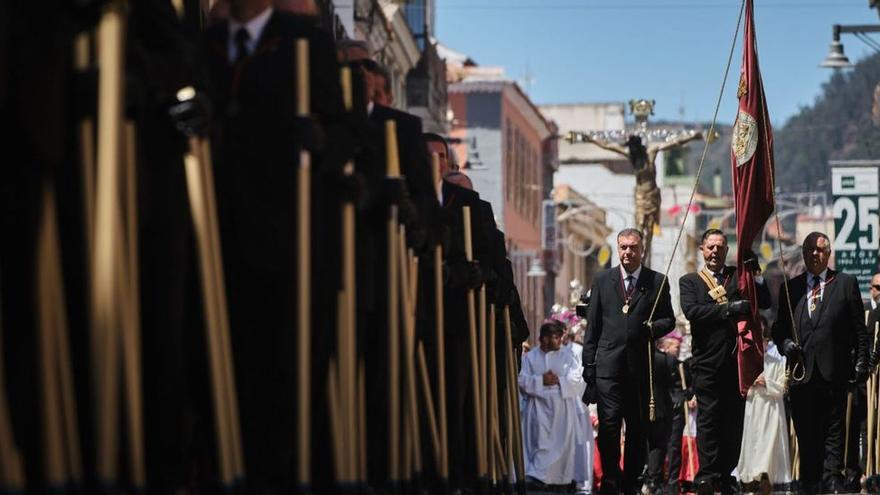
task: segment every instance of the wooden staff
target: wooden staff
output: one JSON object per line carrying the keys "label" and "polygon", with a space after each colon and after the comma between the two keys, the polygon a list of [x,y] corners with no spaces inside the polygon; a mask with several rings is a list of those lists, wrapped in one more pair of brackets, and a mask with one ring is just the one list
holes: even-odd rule
{"label": "wooden staff", "polygon": [[[388,388],[389,400],[388,427],[388,480],[394,488],[400,480],[400,407],[399,386],[400,382],[399,341],[399,295],[398,262],[398,217],[397,205],[391,205],[387,225],[387,246],[388,314]],[[396,126],[394,120],[387,120],[385,125],[387,177],[399,179],[400,173],[397,143]]]}
{"label": "wooden staff", "polygon": [[505,350],[507,365],[508,386],[509,392],[508,396],[509,406],[513,421],[513,435],[511,439],[512,445],[511,451],[513,456],[515,474],[520,493],[525,493],[525,470],[522,443],[521,419],[520,417],[518,384],[514,356],[509,307],[505,306],[504,311],[505,343]]}
{"label": "wooden staff", "polygon": [[328,373],[327,390],[328,404],[331,432],[333,447],[333,459],[336,472],[338,478],[344,476],[345,464],[344,445],[344,441],[342,437],[342,422],[338,396],[339,386],[337,375],[337,368],[335,360],[331,357]]}
{"label": "wooden staff", "polygon": [[231,457],[233,478],[237,481],[245,478],[245,470],[237,396],[235,385],[234,364],[231,347],[227,298],[220,240],[218,213],[216,202],[210,144],[206,138],[198,142],[201,148],[201,162],[202,182],[205,186],[206,215],[208,223],[208,236],[213,268],[210,273],[214,276],[213,283],[215,287],[216,303],[219,325],[219,348],[223,375],[223,399],[228,409],[228,420],[230,431],[232,452]]}
{"label": "wooden staff", "polygon": [[[470,362],[472,371],[471,376],[474,422],[475,422],[477,469],[478,476],[482,478],[487,475],[485,439],[481,406],[480,364],[478,360],[477,339],[477,326],[474,289],[468,289],[467,298],[469,326]],[[471,232],[471,216],[470,207],[463,206],[463,220],[466,260],[471,263],[473,259]]]}
{"label": "wooden staff", "polygon": [[425,403],[425,408],[427,412],[431,443],[438,472],[442,469],[441,453],[442,447],[442,443],[437,423],[437,417],[433,397],[431,390],[427,364],[424,347],[420,341],[417,345],[417,349],[419,372],[423,394],[423,399]]}
{"label": "wooden staff", "polygon": [[[357,408],[357,378],[356,319],[355,246],[355,207],[353,201],[347,200],[342,203],[342,247],[343,275],[342,286],[343,300],[338,309],[340,316],[345,322],[338,339],[340,385],[342,389],[341,394],[341,406],[345,416],[346,458],[348,478],[353,482],[359,480],[357,469],[359,451],[358,444],[359,436],[357,432],[359,415],[365,414],[363,410]],[[351,69],[343,66],[340,70],[340,82],[346,111],[350,111],[352,107]],[[350,161],[344,165],[343,174],[350,177],[354,172],[354,163]]]}
{"label": "wooden staff", "polygon": [[366,482],[367,478],[367,449],[366,416],[364,411],[366,411],[365,372],[364,360],[360,359],[358,365],[358,409],[360,412],[358,416],[358,430],[359,466],[358,464],[359,480]]}
{"label": "wooden staff", "polygon": [[[78,133],[80,149],[80,162],[82,174],[82,189],[86,246],[86,260],[90,265],[89,258],[93,249],[94,221],[94,208],[95,167],[94,120],[92,116],[87,116],[82,119],[78,125]],[[82,33],[76,36],[74,46],[74,66],[77,71],[86,71],[91,63],[90,43],[92,37],[91,33]]]}
{"label": "wooden staff", "polygon": [[491,441],[489,436],[491,433],[491,427],[489,426],[488,403],[488,393],[487,352],[487,334],[486,319],[487,315],[486,300],[486,289],[484,284],[479,288],[478,299],[478,308],[477,312],[478,320],[478,352],[479,372],[480,394],[480,417],[482,422],[484,435],[487,435],[485,439],[483,455],[486,456],[484,460],[487,464],[487,475],[491,470]]}
{"label": "wooden staff", "polygon": [[225,372],[223,368],[220,338],[220,315],[217,307],[218,299],[215,293],[219,288],[214,285],[211,242],[208,234],[209,224],[207,218],[205,192],[206,186],[202,181],[200,155],[200,146],[194,138],[190,141],[190,153],[185,155],[184,162],[191,215],[194,227],[200,272],[205,329],[214,413],[215,430],[218,446],[218,466],[220,482],[228,487],[234,483],[234,462],[232,458],[232,443],[229,410],[226,398]]}
{"label": "wooden staff", "polygon": [[[297,393],[297,482],[300,488],[311,486],[310,442],[311,438],[311,419],[310,415],[311,399],[310,383],[311,349],[310,335],[311,331],[311,307],[310,238],[311,234],[310,221],[310,195],[311,157],[309,151],[303,149],[299,151],[298,186],[298,227],[297,231],[298,249],[298,282],[297,293],[298,297],[297,372],[298,380]],[[301,38],[296,40],[296,109],[298,118],[308,117],[310,113],[309,60],[309,41]]]}
{"label": "wooden staff", "polygon": [[[415,322],[417,278],[417,266],[414,261],[414,257],[411,252],[406,255],[399,256],[401,281],[400,287],[402,303],[401,307],[404,324],[403,333],[403,339],[404,362],[406,372],[405,381],[406,390],[405,399],[409,420],[409,429],[407,443],[411,448],[412,456],[405,454],[405,459],[413,461],[406,464],[413,469],[406,472],[421,473],[421,445],[419,432],[416,377],[415,354]],[[407,253],[405,230],[401,225],[398,240],[398,248],[400,253]]]}
{"label": "wooden staff", "polygon": [[[440,466],[438,470],[441,480],[448,480],[449,473],[448,454],[447,408],[446,393],[445,362],[445,334],[444,305],[442,262],[443,257],[442,246],[439,242],[434,249],[435,312],[437,359],[437,391],[439,415],[438,428],[439,426],[440,452],[439,456]],[[439,167],[439,157],[438,153],[432,153],[432,171],[434,182],[437,186],[437,195],[439,200],[441,190]]]}
{"label": "wooden staff", "polygon": [[124,128],[124,143],[125,157],[124,164],[125,212],[126,216],[124,224],[125,234],[124,242],[126,249],[123,256],[116,256],[122,265],[118,271],[119,284],[125,302],[122,306],[123,323],[121,327],[122,361],[125,382],[127,430],[128,434],[129,468],[132,485],[139,490],[146,487],[146,472],[144,446],[141,364],[140,296],[138,270],[138,257],[136,171],[136,153],[135,128],[133,123],[126,122]]}
{"label": "wooden staff", "polygon": [[[495,329],[495,308],[494,304],[489,304],[488,318],[489,318],[487,342],[487,346],[485,350],[487,357],[483,367],[487,369],[488,379],[487,385],[488,393],[484,390],[484,396],[487,396],[487,415],[486,413],[489,434],[487,438],[487,444],[492,454],[488,456],[489,466],[489,472],[493,483],[497,482],[499,467],[497,462],[497,458],[495,444],[498,440],[497,391],[497,377],[495,347],[496,340]],[[483,289],[483,299],[485,299],[485,286]]]}
{"label": "wooden staff", "polygon": [[800,479],[800,472],[799,470],[800,464],[799,447],[796,432],[794,425],[793,420],[790,420],[789,425],[789,429],[791,442],[792,458],[792,479]]}
{"label": "wooden staff", "polygon": [[5,383],[5,373],[2,324],[2,317],[0,317],[0,491],[5,490],[11,493],[23,492],[25,488],[25,481],[21,455],[16,445],[12,430]]}
{"label": "wooden staff", "polygon": [[117,356],[119,313],[117,296],[121,290],[115,273],[118,267],[115,260],[122,250],[117,204],[120,195],[118,190],[123,98],[122,78],[123,72],[123,44],[124,16],[120,2],[110,2],[105,7],[98,27],[99,65],[98,104],[98,134],[101,138],[98,142],[96,176],[96,191],[92,268],[92,340],[93,370],[95,378],[96,418],[96,466],[98,482],[107,486],[115,486],[118,478],[118,425],[117,421],[118,401],[118,360]]}
{"label": "wooden staff", "polygon": [[55,343],[57,329],[55,323],[56,304],[54,283],[52,265],[58,261],[57,244],[53,193],[49,190],[44,192],[43,213],[38,244],[37,291],[36,297],[38,304],[38,339],[39,345],[42,410],[44,466],[47,485],[52,489],[60,489],[66,486],[68,482],[64,456],[63,439],[63,428],[61,416],[60,387],[56,370]]}

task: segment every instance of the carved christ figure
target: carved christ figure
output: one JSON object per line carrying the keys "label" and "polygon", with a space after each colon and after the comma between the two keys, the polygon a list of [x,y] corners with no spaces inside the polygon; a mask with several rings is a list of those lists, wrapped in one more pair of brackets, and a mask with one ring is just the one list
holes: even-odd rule
{"label": "carved christ figure", "polygon": [[620,144],[592,137],[587,134],[583,136],[584,142],[589,142],[605,150],[627,157],[633,166],[636,178],[635,195],[635,226],[642,231],[645,244],[645,262],[649,261],[654,224],[659,224],[659,213],[661,201],[660,191],[657,185],[655,160],[659,152],[682,146],[691,141],[703,138],[702,133],[698,132],[694,134],[680,137],[670,141],[650,145],[646,147],[638,135],[631,135],[626,143]]}

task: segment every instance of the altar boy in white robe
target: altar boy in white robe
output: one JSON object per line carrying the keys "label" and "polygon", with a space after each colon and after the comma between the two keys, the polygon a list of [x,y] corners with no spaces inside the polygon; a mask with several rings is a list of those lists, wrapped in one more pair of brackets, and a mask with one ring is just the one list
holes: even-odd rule
{"label": "altar boy in white robe", "polygon": [[518,383],[524,399],[521,412],[524,450],[526,466],[526,480],[549,485],[568,485],[575,479],[575,448],[585,442],[585,432],[579,427],[579,405],[585,388],[580,361],[575,360],[570,347],[561,348],[565,328],[560,322],[552,321],[543,324],[540,329],[540,347],[523,355]]}
{"label": "altar boy in white robe", "polygon": [[787,484],[791,482],[790,459],[784,399],[786,359],[769,338],[769,332],[765,327],[765,339],[764,370],[749,390],[746,402],[744,427],[739,460],[736,470],[738,477],[742,484],[747,484],[761,481],[762,475],[766,474],[769,482],[775,485]]}

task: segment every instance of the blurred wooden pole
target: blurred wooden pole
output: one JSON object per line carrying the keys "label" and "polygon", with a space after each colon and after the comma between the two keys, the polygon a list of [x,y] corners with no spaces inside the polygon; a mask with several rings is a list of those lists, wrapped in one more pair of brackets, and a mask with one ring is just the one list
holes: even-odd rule
{"label": "blurred wooden pole", "polygon": [[[387,255],[388,305],[387,309],[388,381],[389,408],[388,415],[388,479],[393,491],[401,479],[400,432],[402,424],[400,420],[400,369],[399,290],[398,257],[403,254],[398,252],[398,216],[397,205],[391,205],[387,222]],[[397,145],[396,124],[393,120],[387,120],[385,124],[387,178],[399,180],[400,174]]]}
{"label": "blurred wooden pole", "polygon": [[[440,445],[440,465],[438,471],[442,480],[447,480],[449,475],[448,454],[448,434],[445,365],[445,327],[443,273],[442,269],[443,257],[443,248],[439,242],[434,249],[434,281],[435,299],[434,303],[435,319],[435,333],[437,353],[437,387],[438,409],[438,422]],[[437,196],[439,201],[441,194],[441,180],[439,170],[439,157],[438,153],[432,153],[432,175],[437,188]]]}
{"label": "blurred wooden pole", "polygon": [[120,2],[110,2],[104,6],[98,29],[98,63],[99,71],[98,94],[98,141],[96,175],[93,249],[92,264],[92,371],[95,378],[96,464],[98,484],[116,488],[118,479],[118,387],[119,359],[117,355],[119,342],[118,328],[120,321],[119,295],[124,288],[120,286],[116,272],[119,268],[116,258],[122,254],[120,223],[118,204],[120,197],[119,184],[122,135],[123,93],[122,79],[124,72],[123,52],[125,44],[123,39],[124,21],[123,7]]}
{"label": "blurred wooden pole", "polygon": [[[476,442],[477,473],[479,477],[485,477],[487,473],[485,439],[481,406],[481,385],[480,381],[481,369],[478,357],[477,327],[474,289],[468,289],[467,296],[467,307],[468,311],[471,373],[471,381]],[[466,259],[469,263],[473,261],[471,222],[471,216],[470,207],[466,206],[462,208]]]}
{"label": "blurred wooden pole", "polygon": [[38,306],[37,314],[40,370],[41,410],[41,422],[43,430],[43,468],[45,472],[45,481],[50,490],[63,489],[69,481],[64,455],[61,394],[56,367],[55,341],[57,332],[55,314],[59,310],[55,296],[56,288],[51,286],[59,281],[53,279],[53,264],[58,262],[54,194],[50,188],[43,192],[43,211],[38,242],[37,291],[35,295]]}
{"label": "blurred wooden pole", "polygon": [[125,231],[125,238],[121,240],[126,250],[116,256],[120,264],[117,274],[121,291],[120,296],[123,300],[121,333],[122,369],[125,382],[127,439],[130,483],[138,490],[146,489],[146,471],[144,445],[141,364],[140,294],[139,287],[137,192],[136,173],[136,146],[135,125],[127,120],[124,125],[124,145],[123,176],[125,221],[119,232]]}
{"label": "blurred wooden pole", "polygon": [[[493,482],[497,481],[497,475],[498,467],[496,461],[495,448],[496,434],[498,430],[497,425],[497,373],[495,367],[496,362],[495,355],[495,315],[494,304],[489,304],[488,313],[488,331],[485,351],[484,374],[488,374],[488,381],[484,381],[485,385],[483,393],[486,398],[487,410],[485,415],[488,427],[487,445],[490,453],[487,457],[489,473]],[[485,285],[481,297],[485,302]]]}
{"label": "blurred wooden pole", "polygon": [[215,311],[217,312],[219,357],[221,365],[223,390],[222,400],[227,410],[231,451],[232,475],[235,482],[245,477],[245,471],[234,369],[234,364],[230,340],[229,314],[220,240],[220,234],[210,142],[206,138],[195,141],[200,151],[200,174],[204,192],[205,208],[205,216],[207,223],[207,237],[212,278],[215,300]]}
{"label": "blurred wooden pole", "polygon": [[505,306],[504,311],[505,341],[505,351],[508,371],[509,401],[513,422],[512,452],[517,483],[524,483],[525,470],[522,443],[521,421],[519,407],[518,381],[514,359],[514,352],[512,338],[512,332],[510,318],[509,307]]}
{"label": "blurred wooden pole", "polygon": [[432,447],[438,473],[442,471],[442,446],[437,421],[437,417],[433,395],[431,389],[427,363],[423,344],[419,342],[417,351],[420,377],[429,428]]}
{"label": "blurred wooden pole", "polygon": [[[311,181],[311,154],[304,149],[299,152],[299,164],[297,178],[298,221],[297,225],[298,261],[297,312],[298,316],[297,335],[297,426],[297,460],[296,481],[301,490],[311,485],[310,443],[311,439],[311,419],[310,415],[311,401],[311,288],[311,258],[310,247],[311,229],[310,225],[311,207],[310,185]],[[309,55],[309,40],[301,38],[296,40],[296,109],[298,118],[310,116]]]}
{"label": "blurred wooden pole", "polygon": [[360,359],[358,365],[358,409],[360,413],[358,416],[358,436],[359,462],[358,466],[359,480],[367,482],[367,436],[366,415],[365,413],[367,405],[366,401],[365,368],[363,359]]}
{"label": "blurred wooden pole", "polygon": [[486,288],[483,284],[477,293],[478,311],[477,309],[478,323],[478,352],[479,372],[480,394],[479,402],[480,412],[480,419],[482,423],[482,430],[484,437],[484,448],[483,453],[486,470],[485,475],[490,474],[491,466],[491,443],[490,439],[491,429],[489,421],[488,407],[487,339],[486,332],[487,332],[486,323],[487,314],[486,299]]}
{"label": "blurred wooden pole", "polygon": [[0,310],[0,492],[15,493],[23,492],[25,488],[25,480],[21,454],[17,446],[13,435],[6,387],[3,339],[2,312]]}
{"label": "blurred wooden pole", "polygon": [[[84,219],[86,258],[86,262],[90,264],[89,260],[93,250],[95,195],[94,191],[95,185],[95,139],[94,118],[90,115],[85,117],[79,122],[77,131],[79,139],[80,163],[82,175],[82,192]],[[91,63],[91,43],[93,35],[91,32],[84,32],[76,36],[74,46],[74,68],[79,71],[87,71]]]}
{"label": "blurred wooden pole", "polygon": [[208,232],[210,225],[207,216],[206,188],[211,186],[203,182],[201,148],[197,140],[193,137],[190,141],[190,151],[184,158],[186,180],[200,268],[200,277],[202,293],[202,302],[205,321],[205,341],[207,345],[209,372],[212,395],[214,419],[218,450],[218,475],[222,486],[229,487],[234,483],[234,468],[229,410],[226,394],[226,376],[223,363],[220,338],[221,326],[219,320],[221,316],[218,310],[218,298],[215,292],[223,289],[214,285],[214,264],[212,258],[211,237]]}

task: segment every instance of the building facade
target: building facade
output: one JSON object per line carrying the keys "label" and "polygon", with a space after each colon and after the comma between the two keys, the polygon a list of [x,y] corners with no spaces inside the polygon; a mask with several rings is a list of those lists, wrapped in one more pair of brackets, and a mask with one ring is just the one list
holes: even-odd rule
{"label": "building facade", "polygon": [[524,310],[534,337],[541,322],[548,314],[553,298],[553,283],[548,281],[547,273],[529,269],[542,268],[547,254],[542,243],[542,205],[552,187],[549,179],[558,167],[555,142],[557,129],[538,110],[516,83],[502,80],[482,81],[471,80],[450,84],[448,94],[452,118],[449,134],[459,143],[453,147],[464,172],[468,174],[481,197],[492,204],[497,225],[504,232]]}

